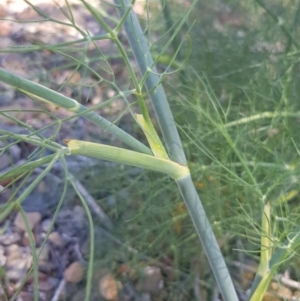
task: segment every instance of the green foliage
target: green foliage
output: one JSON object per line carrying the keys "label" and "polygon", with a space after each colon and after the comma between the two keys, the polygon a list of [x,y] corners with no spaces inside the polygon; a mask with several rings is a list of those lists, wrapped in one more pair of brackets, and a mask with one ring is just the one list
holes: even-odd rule
{"label": "green foliage", "polygon": [[[41,111],[49,117],[50,123],[42,129],[34,130],[7,112],[1,112],[2,116],[27,129],[30,134],[22,135],[0,130],[1,138],[5,143],[2,151],[21,140],[39,146],[33,155],[29,155],[27,163],[0,176],[0,180],[17,177],[12,183],[17,191],[24,185],[19,180],[27,177],[34,168],[47,164],[46,168],[32,184],[17,198],[13,197],[1,209],[0,220],[10,214],[26,197],[59,159],[64,166],[66,182],[77,188],[64,160],[67,149],[56,142],[57,135],[63,124],[82,115],[138,151],[151,154],[150,149],[142,144],[147,139],[137,139],[125,134],[116,126],[124,116],[135,120],[134,114],[139,109],[150,130],[157,128],[151,111],[147,109],[148,97],[152,99],[170,159],[185,164],[185,156],[177,144],[173,130],[163,123],[171,118],[161,106],[165,97],[161,90],[160,81],[164,83],[194,182],[217,238],[226,238],[222,252],[229,263],[243,253],[257,260],[262,249],[262,235],[267,240],[268,256],[264,262],[264,272],[259,271],[252,289],[252,298],[261,298],[273,276],[287,265],[291,259],[298,263],[296,248],[299,244],[297,235],[299,220],[299,120],[300,114],[299,91],[299,47],[297,43],[300,1],[261,1],[256,2],[240,1],[224,1],[220,3],[200,1],[182,14],[181,4],[165,3],[170,5],[171,16],[156,2],[146,2],[144,15],[140,16],[146,39],[155,59],[135,53],[142,76],[134,69],[132,50],[147,53],[146,45],[127,47],[118,35],[128,16],[131,10],[124,8],[120,19],[114,18],[84,2],[86,9],[106,30],[105,34],[94,37],[77,27],[70,16],[70,23],[83,36],[80,40],[49,45],[34,45],[23,48],[9,48],[1,52],[37,52],[44,49],[54,52],[65,64],[48,70],[41,77],[41,83],[46,86],[56,70],[71,69],[73,73],[57,90],[72,87],[80,97],[83,88],[91,90],[99,84],[114,91],[116,96],[97,106],[86,106],[52,91],[28,81],[23,81],[0,69],[0,79],[23,92],[30,88],[36,89],[24,94],[39,100],[51,102],[75,112],[73,116],[61,120],[44,106]],[[194,212],[191,208],[180,207],[181,197],[170,178],[145,171],[128,177],[133,169],[121,166],[99,175],[99,171],[90,171],[89,190],[113,220],[115,227],[111,234],[124,242],[118,251],[105,252],[99,247],[93,260],[93,245],[90,253],[88,286],[91,286],[92,267],[101,257],[100,265],[106,266],[121,259],[131,265],[136,265],[146,255],[152,259],[172,258],[177,280],[180,284],[180,273],[190,273],[191,260],[203,260],[203,254],[199,255],[200,245],[191,222],[188,218],[188,210],[192,217]],[[107,108],[117,99],[122,99],[123,108],[109,121],[99,116],[96,110]],[[116,79],[110,60],[121,58],[128,71],[128,75]],[[103,53],[97,42],[108,39],[115,43],[116,54]],[[271,218],[268,230],[261,222],[266,202],[271,204]],[[191,276],[185,278],[185,290],[192,291],[193,281]],[[78,70],[83,79],[74,85],[70,79]],[[191,42],[191,55],[189,64],[185,66],[184,55],[189,52],[189,38]],[[55,129],[49,138],[40,134],[47,128]],[[106,198],[108,193],[116,197],[113,207]],[[90,212],[81,193],[76,191],[88,212]],[[163,21],[170,25],[173,17],[174,27],[164,29]],[[92,55],[87,49],[92,45],[96,45]],[[236,250],[239,241],[242,241],[243,250]],[[164,71],[161,75],[155,68],[155,64]],[[89,214],[92,233],[94,222]],[[43,156],[48,150],[55,154]],[[141,133],[137,126],[135,135]],[[97,181],[101,175],[101,185]],[[197,215],[193,221],[197,224]]]}

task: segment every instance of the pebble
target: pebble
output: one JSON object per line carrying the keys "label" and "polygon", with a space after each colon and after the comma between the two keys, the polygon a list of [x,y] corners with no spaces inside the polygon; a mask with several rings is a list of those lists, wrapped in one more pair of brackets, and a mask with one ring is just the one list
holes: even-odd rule
{"label": "pebble", "polygon": [[39,254],[38,261],[39,262],[45,261],[49,261],[49,248],[48,244],[45,244],[41,250],[41,248],[37,248],[36,251],[37,254]]}
{"label": "pebble", "polygon": [[4,234],[0,236],[0,244],[2,244],[4,246],[8,246],[12,244],[16,243],[20,241],[21,237],[18,233],[6,233],[8,234]]}
{"label": "pebble", "polygon": [[0,267],[4,266],[7,260],[7,257],[5,255],[5,251],[4,247],[0,245]]}
{"label": "pebble", "polygon": [[11,163],[11,156],[5,153],[1,155],[0,158],[0,170],[4,169],[10,165]]}
{"label": "pebble", "polygon": [[8,263],[17,259],[21,258],[23,254],[23,252],[22,247],[16,244],[12,244],[6,248],[6,253],[7,261]]}
{"label": "pebble", "polygon": [[[26,214],[30,228],[31,230],[35,228],[35,226],[39,224],[42,218],[41,213],[37,212],[27,212]],[[20,212],[19,211],[17,215],[15,218],[14,222],[15,226],[16,226],[23,231],[26,231],[26,226],[22,216]]]}
{"label": "pebble", "polygon": [[154,294],[158,292],[162,289],[164,285],[163,278],[160,268],[152,266],[148,266],[143,268],[141,277],[139,282],[137,286],[138,289],[143,292],[148,293]]}
{"label": "pebble", "polygon": [[99,283],[99,291],[102,296],[107,300],[117,300],[118,298],[118,284],[114,277],[110,274],[108,274],[100,278]]}
{"label": "pebble", "polygon": [[60,232],[55,231],[51,233],[50,233],[48,237],[49,242],[50,242],[56,246],[60,247],[64,247],[65,246],[65,242],[62,237],[59,233]]}
{"label": "pebble", "polygon": [[43,220],[41,224],[42,230],[43,232],[47,233],[50,229],[50,228],[52,221],[51,219],[47,219]]}
{"label": "pebble", "polygon": [[19,259],[16,259],[11,261],[7,261],[6,266],[6,277],[11,281],[20,283],[26,275],[28,270],[30,267],[32,262],[32,258],[30,254]]}
{"label": "pebble", "polygon": [[80,262],[76,261],[69,265],[64,272],[64,277],[67,282],[77,283],[81,281],[83,279],[84,273],[84,268],[82,264]]}

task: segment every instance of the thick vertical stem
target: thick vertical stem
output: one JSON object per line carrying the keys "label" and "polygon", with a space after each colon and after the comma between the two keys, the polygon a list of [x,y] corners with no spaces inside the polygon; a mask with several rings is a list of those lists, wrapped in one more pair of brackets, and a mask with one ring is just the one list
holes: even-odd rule
{"label": "thick vertical stem", "polygon": [[[145,38],[136,15],[132,9],[124,23],[124,26],[128,39],[142,75],[143,76],[147,75],[145,83],[148,92],[162,132],[170,158],[174,161],[182,165],[186,165],[186,160],[181,141],[162,85],[160,83],[160,76],[158,75]],[[239,301],[233,285],[232,280],[219,247],[201,202],[198,196],[190,176],[187,176],[176,181],[178,185],[187,207],[192,220],[207,256],[219,287],[225,301]],[[131,4],[128,0],[113,0],[119,9],[121,16],[123,16],[127,9]]]}
{"label": "thick vertical stem", "polygon": [[229,301],[238,301],[237,295],[235,290],[223,256],[221,252],[210,224],[202,204],[196,191],[190,175],[176,181],[178,185],[194,225],[204,249],[209,262],[220,290],[223,296],[224,300]]}
{"label": "thick vertical stem", "polygon": [[[158,74],[148,47],[147,42],[136,15],[132,9],[124,23],[124,27],[127,34],[128,39],[137,62],[141,73],[144,76],[148,71],[149,73],[145,82],[146,88],[149,93],[150,98],[159,124],[165,141],[170,158],[180,164],[186,165],[186,160],[185,156],[177,129],[163,88],[160,82],[161,78]],[[125,13],[127,8],[132,4],[127,0],[114,0],[118,7],[122,17]]]}

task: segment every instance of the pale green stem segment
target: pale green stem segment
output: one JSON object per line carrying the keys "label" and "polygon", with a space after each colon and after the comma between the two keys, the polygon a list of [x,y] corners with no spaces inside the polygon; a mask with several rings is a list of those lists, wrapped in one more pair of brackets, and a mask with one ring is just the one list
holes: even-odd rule
{"label": "pale green stem segment", "polygon": [[269,202],[264,206],[264,210],[262,218],[261,249],[261,253],[260,262],[256,276],[253,283],[252,289],[254,288],[250,301],[261,301],[268,287],[270,281],[274,273],[275,272],[271,273],[270,268],[270,261],[272,257],[272,252],[271,229],[271,217],[270,204]]}
{"label": "pale green stem segment", "polygon": [[248,300],[251,301],[260,301],[262,300],[272,278],[273,274],[272,275],[270,271],[266,272],[263,277],[260,277],[260,281],[256,289],[251,297],[252,298]]}
{"label": "pale green stem segment", "polygon": [[12,179],[30,171],[44,164],[48,164],[49,163],[53,160],[56,155],[57,154],[53,154],[46,157],[41,158],[31,162],[26,162],[25,164],[15,167],[11,169],[5,173],[0,174],[0,181],[3,181],[7,179]]}
{"label": "pale green stem segment", "polygon": [[135,114],[136,120],[139,126],[140,126],[144,133],[149,143],[151,149],[155,157],[164,159],[169,160],[169,158],[165,149],[154,127],[153,126],[152,122],[147,122],[141,114]]}
{"label": "pale green stem segment", "polygon": [[265,275],[269,270],[269,262],[271,258],[272,252],[271,232],[271,217],[270,208],[270,204],[269,202],[264,206],[264,210],[262,218],[262,223],[261,244],[261,254],[260,263],[258,269],[258,273],[262,275]]}
{"label": "pale green stem segment", "polygon": [[105,30],[109,33],[110,37],[114,42],[118,48],[120,52],[125,64],[127,67],[136,90],[137,98],[140,108],[144,117],[148,123],[152,123],[143,97],[142,96],[142,90],[134,70],[131,65],[130,61],[127,54],[118,37],[119,32],[130,11],[131,5],[125,12],[115,29],[111,29],[109,25],[105,22],[103,18],[95,8],[84,0],[82,0],[83,3],[93,16]]}
{"label": "pale green stem segment", "polygon": [[76,101],[50,89],[38,84],[20,77],[5,70],[0,67],[0,80],[7,84],[12,86],[28,96],[33,97],[41,101],[60,107],[64,108],[75,113],[83,116],[90,121],[113,135],[135,150],[144,153],[151,155],[152,154],[151,150],[133,137],[109,121],[99,115],[93,111],[90,110]]}
{"label": "pale green stem segment", "polygon": [[[146,77],[145,81],[145,85],[156,115],[167,149],[171,159],[183,165],[186,165],[186,159],[178,132],[163,88],[161,84],[161,76],[158,74],[149,49],[145,33],[140,26],[139,21],[133,9],[131,9],[124,23],[124,28],[141,73],[143,77]],[[132,2],[129,0],[114,0],[122,17],[128,13],[128,8],[132,7]],[[186,13],[186,18],[183,18],[182,23],[184,23],[188,15],[192,10],[197,1],[193,1]]]}
{"label": "pale green stem segment", "polygon": [[298,195],[299,191],[294,189],[290,191],[281,195],[279,198],[274,201],[273,205],[275,206],[279,206],[293,199]]}
{"label": "pale green stem segment", "polygon": [[279,117],[294,117],[299,118],[300,116],[300,112],[288,112],[284,111],[276,112],[270,112],[266,111],[258,114],[246,117],[244,117],[238,120],[224,124],[224,128],[225,126],[226,128],[235,126],[252,122],[257,120],[264,119],[269,119]]}
{"label": "pale green stem segment", "polygon": [[128,150],[107,145],[99,144],[85,141],[75,140],[65,140],[69,148],[70,154],[75,155],[80,155],[92,157],[111,161],[123,164],[137,167],[151,170],[161,172],[167,174],[176,180],[186,177],[190,174],[188,167],[184,166],[172,161]]}
{"label": "pale green stem segment", "polygon": [[[262,257],[258,271],[259,271],[256,275],[251,288],[251,292],[249,301],[261,301],[268,287],[270,282],[276,273],[282,262],[290,258],[297,253],[294,251],[299,248],[300,242],[300,227],[297,227],[294,231],[287,234],[287,238],[284,242],[277,245],[276,250],[275,249],[270,238],[268,240],[268,233],[270,233],[271,226],[270,223],[270,208],[268,203],[264,209],[264,215],[262,221],[262,234],[267,236],[264,238],[262,238],[262,245],[265,244],[266,248],[262,249],[262,253]],[[268,263],[262,262],[262,260],[267,261],[268,259]]]}

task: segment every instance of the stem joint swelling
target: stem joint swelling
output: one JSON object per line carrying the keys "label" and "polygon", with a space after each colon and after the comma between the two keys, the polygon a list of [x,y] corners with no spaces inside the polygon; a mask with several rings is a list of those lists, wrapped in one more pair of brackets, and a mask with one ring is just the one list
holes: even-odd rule
{"label": "stem joint swelling", "polygon": [[190,175],[190,172],[188,167],[179,164],[168,159],[164,159],[125,149],[102,144],[99,144],[85,141],[73,140],[65,140],[65,142],[68,146],[68,152],[65,154],[76,155],[80,155],[92,157],[106,160],[114,162],[137,167],[151,170],[161,172],[167,174],[171,177],[176,180],[182,179]]}
{"label": "stem joint swelling", "polygon": [[114,29],[115,30],[112,30],[109,34],[111,40],[114,41],[117,39],[118,32]]}

